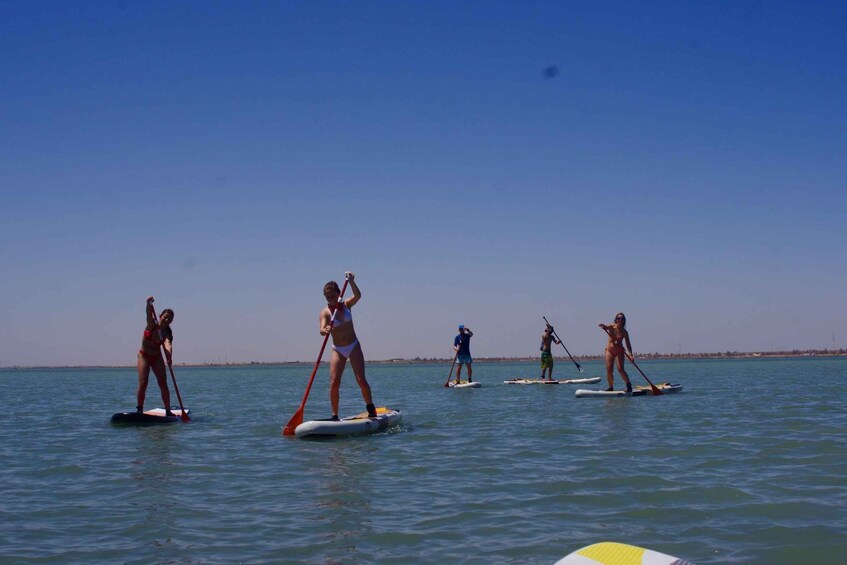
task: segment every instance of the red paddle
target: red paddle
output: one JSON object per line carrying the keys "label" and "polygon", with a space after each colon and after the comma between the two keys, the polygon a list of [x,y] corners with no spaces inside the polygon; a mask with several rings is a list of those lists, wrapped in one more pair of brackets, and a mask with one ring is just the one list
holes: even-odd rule
{"label": "red paddle", "polygon": [[[180,407],[182,413],[181,417],[183,422],[190,422],[191,420],[185,410],[177,384],[172,367],[169,363],[168,366]],[[159,323],[159,319],[156,313],[154,308],[151,302],[151,306],[153,317],[157,324]],[[165,407],[166,411],[170,410],[169,406]],[[164,346],[162,343],[162,349]]]}
{"label": "red paddle", "polygon": [[[328,341],[331,332],[328,332],[325,337],[301,403],[298,409],[283,429],[282,435],[286,436],[290,436],[294,435],[296,427],[300,425],[303,421],[304,410],[312,385],[321,362],[322,356]],[[338,299],[341,305],[348,283],[348,280],[345,276],[345,281]],[[332,314],[330,321],[330,329],[334,324],[336,315],[339,309],[337,307]]]}

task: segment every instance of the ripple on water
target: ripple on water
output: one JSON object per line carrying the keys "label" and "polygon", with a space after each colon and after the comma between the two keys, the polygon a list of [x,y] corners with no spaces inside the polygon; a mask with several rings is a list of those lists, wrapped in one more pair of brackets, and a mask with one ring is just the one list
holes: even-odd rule
{"label": "ripple on water", "polygon": [[[292,367],[180,368],[180,389],[195,410],[192,424],[146,428],[119,428],[108,424],[108,416],[134,402],[132,370],[0,372],[0,398],[13,405],[25,404],[24,391],[35,400],[16,419],[0,416],[0,483],[0,561],[250,563],[290,561],[330,563],[399,562],[550,563],[578,547],[607,538],[642,545],[702,563],[840,563],[847,544],[847,486],[842,468],[847,457],[846,364],[844,360],[725,361],[645,362],[639,365],[653,378],[683,382],[686,390],[676,395],[630,399],[575,399],[572,387],[513,387],[497,384],[505,378],[537,370],[534,364],[480,364],[477,371],[484,388],[462,391],[443,389],[445,368],[439,365],[369,366],[369,379],[380,401],[404,411],[404,425],[388,434],[309,443],[280,437],[280,430],[301,400],[308,371]],[[342,384],[342,412],[353,414],[362,409],[354,378]],[[325,417],[328,402],[323,391],[307,405],[307,417]],[[600,365],[585,363],[589,374]]]}

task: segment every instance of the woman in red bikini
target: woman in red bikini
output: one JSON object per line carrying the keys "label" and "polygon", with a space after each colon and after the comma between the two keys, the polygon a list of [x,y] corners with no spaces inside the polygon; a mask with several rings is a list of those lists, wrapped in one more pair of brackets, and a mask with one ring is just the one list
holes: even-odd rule
{"label": "woman in red bikini", "polygon": [[[330,365],[330,398],[332,413],[331,420],[338,420],[340,383],[348,358],[361,391],[369,417],[377,417],[372,398],[370,386],[365,377],[365,363],[361,346],[357,338],[353,325],[351,309],[361,298],[361,293],[355,281],[355,275],[349,271],[346,276],[353,293],[352,297],[339,301],[340,290],[335,280],[325,284],[323,292],[328,305],[321,312],[319,318],[320,335],[324,336],[331,334],[333,342],[332,348],[333,352]],[[335,318],[331,326],[330,322],[335,312]]]}
{"label": "woman in red bikini", "polygon": [[605,350],[605,363],[607,375],[608,386],[607,391],[613,391],[613,366],[616,360],[617,362],[618,371],[626,385],[626,392],[632,393],[632,386],[628,376],[624,368],[624,348],[622,344],[625,341],[630,358],[632,358],[633,354],[628,332],[625,328],[626,322],[625,314],[621,312],[615,315],[615,322],[611,325],[600,323],[599,327],[603,329],[608,334],[609,340]]}
{"label": "woman in red bikini", "polygon": [[[143,333],[143,337],[137,363],[139,382],[137,393],[137,412],[143,412],[143,408],[150,370],[152,369],[157,381],[166,412],[167,416],[173,416],[170,407],[170,399],[165,362],[171,367],[172,361],[172,346],[173,334],[170,325],[174,317],[173,309],[164,309],[157,324],[153,307],[154,297],[147,298],[146,310],[147,324]],[[166,360],[162,356],[162,348],[164,348]]]}

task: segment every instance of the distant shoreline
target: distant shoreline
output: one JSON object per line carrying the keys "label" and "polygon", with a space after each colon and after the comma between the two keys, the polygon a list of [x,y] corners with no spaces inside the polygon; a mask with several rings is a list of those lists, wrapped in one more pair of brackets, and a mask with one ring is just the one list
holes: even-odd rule
{"label": "distant shoreline", "polygon": [[[657,353],[643,354],[636,354],[636,360],[699,360],[785,358],[834,357],[847,357],[847,348],[836,350],[798,350],[774,352],[740,352],[661,354]],[[287,361],[259,362],[209,363],[195,363],[175,364],[176,367],[214,367],[273,366],[313,366],[314,362],[301,361],[285,362]],[[5,370],[44,369],[136,369],[136,364],[130,365],[66,365],[12,366],[0,367],[0,371]],[[399,359],[367,360],[368,364],[380,365],[419,364],[433,364],[452,363],[453,358],[425,358]],[[474,363],[497,363],[538,362],[540,357],[504,357],[500,358],[474,358]],[[577,356],[573,358],[579,361],[603,361],[603,356]],[[569,362],[568,357],[556,355],[556,362]],[[323,364],[328,363],[324,359]]]}

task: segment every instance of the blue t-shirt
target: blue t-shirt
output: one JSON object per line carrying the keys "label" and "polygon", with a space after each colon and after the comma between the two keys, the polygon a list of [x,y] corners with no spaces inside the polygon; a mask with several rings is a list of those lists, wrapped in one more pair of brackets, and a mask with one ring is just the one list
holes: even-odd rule
{"label": "blue t-shirt", "polygon": [[469,344],[471,336],[461,333],[455,337],[454,342],[454,346],[459,346],[458,353],[460,355],[469,355]]}

